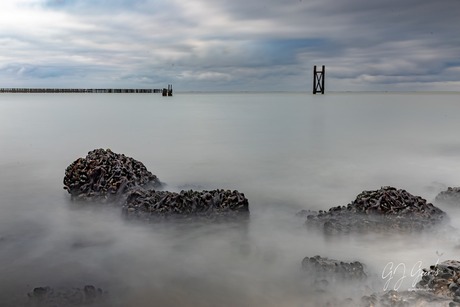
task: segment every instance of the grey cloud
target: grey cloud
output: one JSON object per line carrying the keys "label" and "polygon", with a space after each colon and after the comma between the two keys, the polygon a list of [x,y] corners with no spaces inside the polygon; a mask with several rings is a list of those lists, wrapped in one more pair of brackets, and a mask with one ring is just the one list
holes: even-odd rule
{"label": "grey cloud", "polygon": [[[42,2],[43,12],[60,14],[61,21],[51,29],[38,26],[35,32],[18,31],[12,24],[13,31],[0,30],[0,50],[4,58],[0,63],[4,67],[6,62],[29,63],[41,68],[29,69],[29,78],[47,79],[54,75],[62,75],[61,82],[70,81],[76,72],[83,73],[90,79],[101,80],[105,74],[111,74],[106,80],[115,84],[132,83],[140,86],[158,82],[175,82],[186,88],[216,89],[221,88],[238,90],[248,84],[254,89],[272,88],[280,83],[295,84],[299,90],[305,89],[313,65],[327,65],[329,82],[339,90],[374,88],[380,83],[387,87],[403,83],[410,87],[412,83],[438,86],[439,82],[460,80],[458,57],[460,53],[460,39],[457,34],[459,26],[460,4],[457,0],[443,0],[435,2],[423,0],[394,0],[382,1],[348,0],[344,1],[322,0],[293,0],[288,1],[270,0],[260,2],[212,0],[168,1],[139,0],[135,1],[119,0],[48,0]],[[34,64],[31,59],[37,59],[40,64]],[[3,48],[1,42],[10,45]]]}
{"label": "grey cloud", "polygon": [[26,63],[13,63],[6,65],[0,67],[1,74],[7,74],[11,77],[31,79],[29,78],[49,78],[68,75],[73,74],[69,67],[55,66],[42,66]]}
{"label": "grey cloud", "polygon": [[[45,0],[42,4],[43,7],[49,9],[63,10],[84,11],[88,13],[104,13],[116,11],[128,11],[141,9],[149,2],[146,0]],[[165,3],[164,1],[158,1],[160,2]]]}

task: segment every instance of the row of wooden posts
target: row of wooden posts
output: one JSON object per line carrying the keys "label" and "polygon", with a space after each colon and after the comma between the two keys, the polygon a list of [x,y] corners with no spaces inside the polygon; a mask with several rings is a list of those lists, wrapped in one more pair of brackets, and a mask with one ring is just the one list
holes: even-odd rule
{"label": "row of wooden posts", "polygon": [[173,96],[173,89],[170,83],[167,88],[159,89],[130,89],[112,88],[114,89],[102,88],[86,89],[78,88],[0,88],[0,93],[160,93],[164,96]]}

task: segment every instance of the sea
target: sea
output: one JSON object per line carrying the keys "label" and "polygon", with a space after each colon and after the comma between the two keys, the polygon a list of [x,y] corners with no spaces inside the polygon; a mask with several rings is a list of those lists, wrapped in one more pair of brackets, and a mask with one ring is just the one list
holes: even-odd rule
{"label": "sea", "polygon": [[[0,306],[26,306],[31,299],[27,296],[37,287],[49,287],[53,289],[80,289],[89,284],[101,289],[109,306],[325,306],[334,295],[359,301],[361,295],[388,290],[409,290],[420,280],[419,270],[449,259],[458,260],[460,241],[456,228],[460,226],[460,206],[435,203],[436,194],[452,186],[460,186],[460,93],[328,93],[321,95],[276,92],[272,93],[176,93],[172,98],[153,94],[0,94]],[[140,161],[165,184],[167,191],[225,189],[242,191],[249,201],[250,217],[248,223],[145,223],[125,220],[118,208],[98,204],[83,206],[73,203],[63,187],[64,170],[71,162],[97,148],[111,149]],[[362,191],[379,189],[384,186],[392,186],[422,197],[448,213],[448,229],[442,233],[346,235],[331,238],[305,227],[305,218],[295,215],[302,210],[327,210],[332,207],[347,205]],[[320,288],[301,268],[302,259],[316,255],[347,262],[359,261],[365,264],[369,280],[365,290],[338,283]]]}

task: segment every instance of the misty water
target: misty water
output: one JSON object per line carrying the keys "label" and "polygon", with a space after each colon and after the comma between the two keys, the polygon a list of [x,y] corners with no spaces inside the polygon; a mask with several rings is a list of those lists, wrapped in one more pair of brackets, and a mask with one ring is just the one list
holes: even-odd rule
{"label": "misty water", "polygon": [[[409,289],[416,278],[409,275],[414,266],[427,267],[439,261],[459,258],[458,233],[454,230],[444,231],[442,235],[429,233],[409,235],[383,234],[327,238],[322,233],[306,230],[304,219],[294,215],[302,209],[325,210],[333,206],[349,204],[362,190],[376,190],[383,186],[395,186],[433,202],[436,195],[448,186],[460,186],[460,107],[458,94],[376,94],[331,93],[315,96],[305,93],[178,94],[172,97],[149,94],[1,94],[0,99],[0,296],[1,306],[18,306],[27,300],[27,293],[40,286],[56,288],[81,287],[90,284],[105,290],[112,306],[320,306],[323,298],[300,267],[303,257],[319,255],[339,260],[363,262],[370,276],[368,293],[383,291],[386,281],[381,275],[388,263],[403,264],[406,270],[399,269],[387,288]],[[207,190],[221,188],[242,191],[249,200],[250,218],[249,223],[155,223],[145,224],[124,220],[118,209],[105,206],[80,206],[72,203],[62,184],[65,169],[70,163],[97,148],[107,148],[140,161],[172,191],[187,189]],[[355,298],[365,294],[356,288],[338,284],[334,294]],[[460,222],[460,209],[434,203],[449,214],[451,226],[458,227]],[[404,277],[400,285],[394,285],[400,277]]]}

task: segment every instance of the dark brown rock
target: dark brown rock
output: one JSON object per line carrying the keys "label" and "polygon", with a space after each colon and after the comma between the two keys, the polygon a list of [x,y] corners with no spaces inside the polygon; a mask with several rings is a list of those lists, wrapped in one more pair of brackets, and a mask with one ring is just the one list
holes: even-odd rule
{"label": "dark brown rock", "polygon": [[96,149],[89,152],[85,158],[79,158],[67,167],[63,181],[65,189],[71,194],[72,198],[76,200],[97,201],[105,202],[114,200],[128,191],[136,187],[157,187],[161,186],[159,179],[154,175],[140,162],[123,154],[118,154],[113,152],[109,149]]}
{"label": "dark brown rock", "polygon": [[455,260],[448,260],[441,263],[433,265],[428,268],[423,269],[422,277],[420,281],[416,284],[415,289],[408,291],[399,291],[391,290],[362,297],[361,302],[362,306],[379,306],[383,307],[402,306],[459,306],[460,296],[460,262]]}
{"label": "dark brown rock", "polygon": [[382,187],[380,190],[364,191],[357,196],[355,200],[346,206],[340,206],[334,207],[326,211],[320,211],[315,215],[308,215],[306,225],[317,227],[324,230],[325,234],[334,234],[354,232],[359,232],[364,233],[372,231],[413,232],[432,228],[439,225],[448,219],[443,211],[419,196],[415,196],[402,189],[397,189],[393,187]]}
{"label": "dark brown rock", "polygon": [[452,260],[448,260],[441,263],[432,266],[428,269],[423,269],[423,274],[422,278],[418,284],[417,283],[417,288],[428,290],[438,295],[450,297],[455,297],[459,295],[458,291],[460,288],[460,261]]}
{"label": "dark brown rock", "polygon": [[138,218],[150,220],[154,220],[168,218],[190,218],[203,217],[209,219],[213,219],[221,217],[247,216],[249,212],[248,201],[244,194],[237,191],[223,190],[202,191],[184,190],[179,193],[163,191],[139,189],[130,192],[123,207],[123,211],[126,216],[130,218]]}
{"label": "dark brown rock", "polygon": [[331,259],[317,255],[313,257],[305,257],[302,261],[302,270],[312,276],[316,279],[333,280],[340,280],[344,281],[349,280],[364,280],[367,276],[365,272],[364,265],[358,261],[349,262],[345,262]]}

